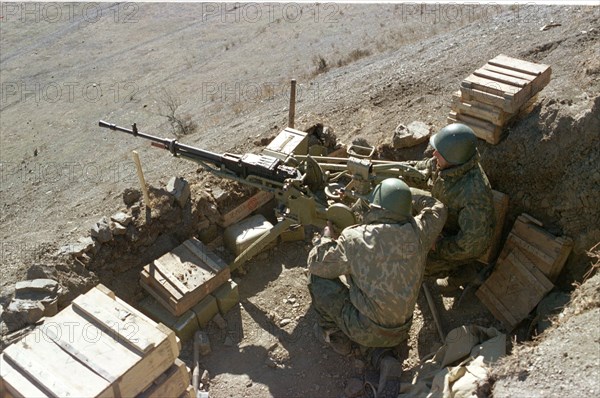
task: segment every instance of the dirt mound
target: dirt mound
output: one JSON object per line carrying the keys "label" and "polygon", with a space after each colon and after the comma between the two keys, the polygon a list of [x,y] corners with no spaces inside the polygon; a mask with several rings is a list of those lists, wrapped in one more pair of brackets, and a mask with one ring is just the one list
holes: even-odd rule
{"label": "dirt mound", "polygon": [[598,186],[600,182],[600,172],[597,167],[600,162],[600,96],[582,100],[576,103],[550,98],[542,100],[531,112],[511,128],[507,138],[498,146],[480,145],[483,165],[494,188],[509,195],[510,199],[509,213],[506,225],[509,229],[518,214],[526,212],[541,220],[547,229],[557,235],[566,235],[574,239],[574,249],[561,280],[562,287],[567,287],[571,282],[581,279],[587,268],[586,250],[600,240],[600,208],[598,204]]}
{"label": "dirt mound", "polygon": [[493,370],[493,396],[497,398],[518,396],[537,397],[559,397],[580,395],[576,392],[584,392],[584,396],[596,396],[600,391],[600,369],[597,365],[598,358],[600,322],[600,274],[597,274],[578,288],[569,304],[562,313],[555,318],[554,327],[542,334],[536,341],[515,348],[511,355],[502,360]]}

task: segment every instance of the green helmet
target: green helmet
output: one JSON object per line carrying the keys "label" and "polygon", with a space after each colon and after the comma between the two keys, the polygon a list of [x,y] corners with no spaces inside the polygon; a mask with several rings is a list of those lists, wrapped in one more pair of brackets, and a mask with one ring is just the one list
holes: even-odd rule
{"label": "green helmet", "polygon": [[436,134],[430,138],[430,143],[433,148],[438,151],[447,162],[454,165],[459,165],[468,161],[476,153],[476,137],[472,129],[465,124],[457,123],[453,123],[443,128]]}
{"label": "green helmet", "polygon": [[411,215],[412,207],[412,195],[409,187],[405,182],[397,178],[387,178],[376,186],[368,197],[369,202],[376,207],[384,209],[403,217]]}

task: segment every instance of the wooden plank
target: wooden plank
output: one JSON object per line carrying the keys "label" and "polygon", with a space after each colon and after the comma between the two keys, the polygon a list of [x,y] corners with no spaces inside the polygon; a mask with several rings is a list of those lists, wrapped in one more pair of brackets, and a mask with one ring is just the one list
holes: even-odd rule
{"label": "wooden plank", "polygon": [[46,398],[50,396],[47,392],[43,391],[42,387],[37,386],[15,367],[4,359],[4,354],[0,352],[0,396],[4,397],[25,398],[35,397]]}
{"label": "wooden plank", "polygon": [[[186,286],[184,282],[179,280],[178,274],[184,275],[181,272],[183,269],[181,262],[174,260],[172,253],[168,253],[153,262],[154,266],[159,273],[163,275],[168,282],[176,289],[180,292],[182,296],[190,292],[190,289]],[[174,270],[172,264],[177,264],[180,271],[178,272]]]}
{"label": "wooden plank", "polygon": [[473,102],[475,101],[483,103],[492,105],[500,108],[504,110],[505,112],[512,113],[516,112],[519,108],[514,106],[513,101],[507,99],[502,96],[497,95],[473,88],[461,86],[460,89],[463,100],[469,102]]}
{"label": "wooden plank", "polygon": [[176,305],[183,296],[180,291],[176,289],[171,285],[170,281],[161,274],[153,267],[155,271],[153,274],[149,273],[152,264],[145,266],[140,275],[140,278],[146,285],[149,288],[155,289],[157,293],[161,295],[165,299],[163,300],[169,301]]}
{"label": "wooden plank", "polygon": [[[98,327],[107,331],[113,333],[114,338],[125,343],[131,348],[141,353],[146,353],[155,347],[155,343],[148,338],[156,332],[143,322],[137,322],[136,315],[124,309],[100,292],[94,293],[94,288],[84,295],[77,297],[72,303],[73,309],[86,317],[96,323]],[[133,325],[140,329],[140,333],[136,336],[123,332],[128,329],[127,324]],[[105,301],[107,300],[114,302],[113,303]]]}
{"label": "wooden plank", "polygon": [[137,398],[151,398],[174,397],[179,396],[185,392],[190,383],[189,374],[185,363],[178,359],[176,359],[174,364],[154,381],[150,387],[140,394],[139,394]]}
{"label": "wooden plank", "polygon": [[496,223],[490,246],[486,252],[477,260],[485,264],[489,264],[497,258],[500,247],[500,241],[502,236],[502,232],[506,214],[508,209],[509,199],[508,195],[492,189]]}
{"label": "wooden plank", "polygon": [[506,75],[489,70],[480,68],[476,70],[473,74],[476,76],[490,80],[495,81],[517,87],[522,88],[529,84],[531,80],[522,79],[515,77]]}
{"label": "wooden plank", "polygon": [[550,69],[550,65],[540,64],[534,63],[527,61],[506,56],[507,55],[500,54],[488,62],[489,64],[509,69],[512,69],[520,72],[534,75],[538,76]]}
{"label": "wooden plank", "polygon": [[488,63],[482,67],[483,69],[508,76],[518,78],[524,80],[526,80],[530,82],[534,80],[537,75],[526,73],[521,72],[497,66]]}
{"label": "wooden plank", "polygon": [[491,144],[496,144],[500,142],[503,137],[504,132],[502,128],[491,123],[474,117],[454,112],[450,112],[450,118],[468,125],[468,126],[472,128],[477,137],[482,139]]}
{"label": "wooden plank", "polygon": [[114,397],[110,383],[99,376],[69,355],[52,342],[44,339],[25,338],[6,348],[4,352],[5,360],[30,380],[44,388],[53,397]]}
{"label": "wooden plank", "polygon": [[461,100],[454,100],[454,97],[450,108],[457,113],[459,113],[475,117],[482,120],[487,121],[497,126],[502,126],[514,116],[505,112],[501,109],[487,104],[462,102]]}
{"label": "wooden plank", "polygon": [[221,217],[217,224],[222,227],[225,228],[242,220],[252,213],[254,211],[270,201],[274,197],[273,193],[264,191],[261,190],[247,200],[243,203]]}
{"label": "wooden plank", "polygon": [[498,300],[495,295],[489,288],[487,283],[481,285],[479,289],[476,291],[476,295],[481,302],[488,308],[494,317],[502,322],[507,328],[511,328],[518,323],[518,322],[511,313],[509,309],[505,307],[503,303]]}
{"label": "wooden plank", "polygon": [[550,280],[536,267],[520,249],[514,248],[510,254],[510,258],[518,262],[524,266],[528,273],[526,276],[529,282],[539,288],[544,294],[548,292],[554,288],[554,286]]}
{"label": "wooden plank", "polygon": [[484,78],[471,74],[465,79],[461,82],[461,86],[464,87],[476,89],[493,94],[499,96],[503,97],[509,100],[513,100],[516,95],[520,92],[521,88],[507,84],[502,83],[497,81]]}
{"label": "wooden plank", "polygon": [[[167,298],[163,297],[155,288],[155,287],[149,284],[143,279],[140,280],[140,285],[151,295],[165,308],[170,311],[173,315],[181,315],[182,311],[178,310],[178,302],[171,297]],[[180,314],[176,313],[181,312]]]}
{"label": "wooden plank", "polygon": [[194,238],[193,238],[182,243],[197,255],[205,264],[211,267],[213,271],[217,272],[217,273],[228,267],[228,264],[219,257],[200,241]]}

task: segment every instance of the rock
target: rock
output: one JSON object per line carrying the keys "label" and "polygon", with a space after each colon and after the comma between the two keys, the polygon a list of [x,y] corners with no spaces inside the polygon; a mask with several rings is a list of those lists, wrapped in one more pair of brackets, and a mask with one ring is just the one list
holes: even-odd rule
{"label": "rock", "polygon": [[362,380],[357,378],[352,378],[350,379],[349,379],[344,390],[345,395],[350,398],[356,397],[363,394],[364,392],[364,384]]}
{"label": "rock", "polygon": [[32,264],[27,271],[27,279],[36,279],[40,278],[49,279],[57,279],[58,275],[57,271],[55,267],[42,264]]}
{"label": "rock", "polygon": [[267,358],[265,361],[265,365],[268,367],[273,368],[277,368],[277,363],[271,358]]}
{"label": "rock", "polygon": [[3,319],[10,333],[11,332],[20,329],[29,324],[33,324],[42,318],[45,309],[42,303],[38,301],[17,299],[15,297],[11,302],[3,314]]}
{"label": "rock", "polygon": [[46,296],[53,296],[57,294],[59,287],[59,285],[57,281],[50,279],[32,279],[34,280],[29,280],[17,282],[15,286],[15,296],[18,298],[23,298],[23,296],[30,294],[40,294]]}
{"label": "rock", "polygon": [[15,295],[15,299],[32,301],[36,301],[42,304],[44,309],[43,316],[53,316],[58,312],[58,308],[57,304],[59,295],[62,291],[57,281],[50,279],[36,279],[18,282],[16,284]]}
{"label": "rock", "polygon": [[85,245],[84,253],[90,252],[97,253],[100,247],[100,245],[98,241],[94,240],[91,236],[86,236],[88,237],[81,237],[78,239],[78,243]]}
{"label": "rock", "polygon": [[183,208],[190,196],[190,189],[189,185],[185,179],[178,177],[172,177],[169,181],[166,187],[167,192],[174,196],[176,202]]}
{"label": "rock", "polygon": [[110,228],[113,235],[117,236],[121,235],[125,235],[127,231],[127,228],[121,224],[117,222],[111,222],[110,224]]}
{"label": "rock", "polygon": [[216,314],[212,319],[219,329],[223,330],[227,328],[227,323],[223,317],[219,314]]}
{"label": "rock", "polygon": [[427,140],[430,135],[430,128],[427,124],[418,121],[414,121],[407,126],[400,124],[397,126],[392,138],[392,146],[397,149],[411,147],[419,144]]}
{"label": "rock", "polygon": [[129,214],[123,212],[119,212],[113,215],[112,215],[110,219],[115,222],[120,224],[125,227],[127,227],[131,221],[133,217]]}
{"label": "rock", "polygon": [[94,237],[101,243],[109,242],[113,239],[113,235],[109,225],[108,217],[104,217],[96,223],[94,225],[91,229],[91,236]]}
{"label": "rock", "polygon": [[227,335],[224,340],[223,345],[227,347],[231,347],[235,344],[229,335]]}
{"label": "rock", "polygon": [[195,345],[197,340],[197,342],[200,355],[208,355],[211,351],[211,346],[208,334],[205,332],[200,330],[198,331],[197,331],[194,339],[194,343]]}
{"label": "rock", "polygon": [[280,327],[281,326],[285,326],[289,324],[290,322],[291,324],[291,319],[287,318],[283,319],[279,322]]}
{"label": "rock", "polygon": [[353,363],[353,365],[356,370],[359,374],[363,374],[365,370],[366,367],[365,362],[360,359],[355,359]]}
{"label": "rock", "polygon": [[204,385],[206,385],[208,384],[210,380],[210,376],[208,370],[205,369],[202,374],[200,380]]}
{"label": "rock", "polygon": [[140,190],[135,189],[131,188],[126,188],[123,192],[123,201],[127,207],[131,206],[136,202],[140,200],[142,194]]}

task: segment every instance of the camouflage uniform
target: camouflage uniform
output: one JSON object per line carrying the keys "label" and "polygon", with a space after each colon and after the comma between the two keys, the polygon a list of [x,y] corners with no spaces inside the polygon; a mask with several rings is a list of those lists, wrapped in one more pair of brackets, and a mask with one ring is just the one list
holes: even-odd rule
{"label": "camouflage uniform", "polygon": [[[413,195],[413,206],[420,214],[398,222],[388,211],[374,209],[365,216],[364,223],[344,229],[337,241],[323,236],[309,254],[308,265],[311,275],[309,287],[315,309],[320,316],[320,325],[326,329],[339,329],[352,340],[366,347],[394,347],[407,338],[414,308],[422,281],[427,252],[443,227],[446,217],[446,210],[442,203],[426,195]],[[339,280],[340,275],[345,275],[349,288]]]}
{"label": "camouflage uniform", "polygon": [[448,217],[442,233],[441,239],[436,242],[435,250],[431,251],[428,258],[426,269],[426,275],[444,274],[456,269],[459,265],[475,260],[485,253],[490,244],[495,226],[495,215],[492,190],[486,175],[479,163],[479,154],[477,153],[469,160],[463,164],[438,171],[434,158],[418,162],[413,165],[428,177],[428,187],[431,191],[431,195],[446,205],[448,209]]}

